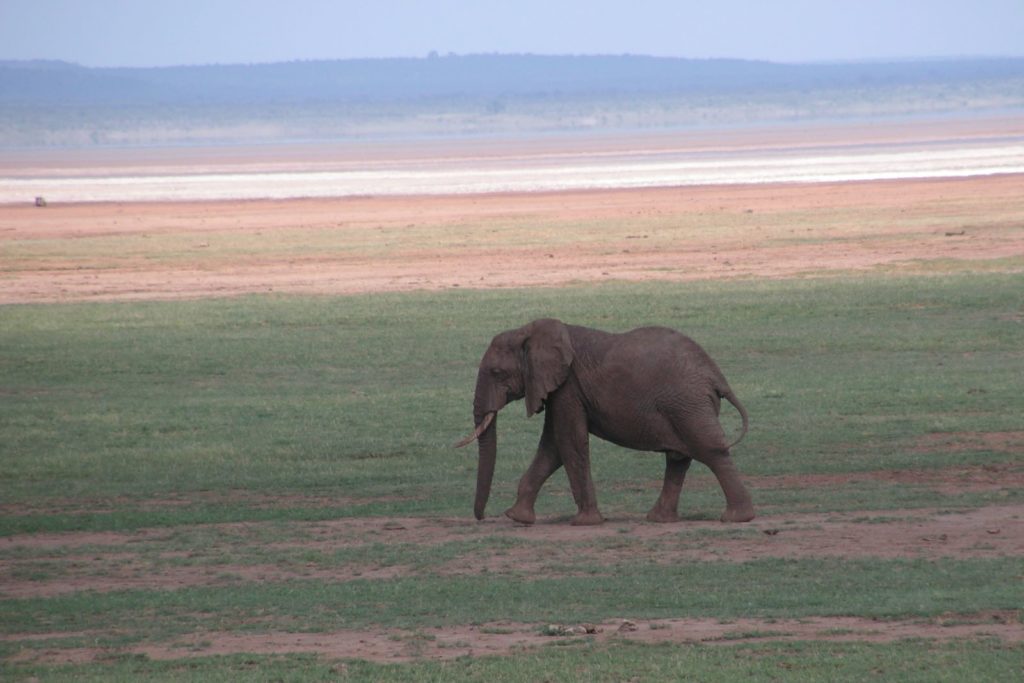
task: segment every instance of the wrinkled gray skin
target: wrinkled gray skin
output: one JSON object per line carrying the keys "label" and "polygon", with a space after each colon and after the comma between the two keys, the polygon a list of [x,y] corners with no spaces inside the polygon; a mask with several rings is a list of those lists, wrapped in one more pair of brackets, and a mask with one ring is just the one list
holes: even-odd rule
{"label": "wrinkled gray skin", "polygon": [[730,447],[718,419],[721,397],[731,402],[741,414],[745,435],[748,420],[746,411],[733,394],[717,365],[697,343],[676,331],[659,327],[647,327],[620,334],[565,324],[555,319],[543,319],[496,335],[484,355],[479,368],[474,400],[474,421],[479,432],[489,414],[492,422],[479,433],[479,461],[474,514],[482,520],[490,491],[496,455],[497,412],[511,401],[525,398],[527,416],[544,411],[543,431],[535,458],[519,482],[516,503],[504,513],[517,522],[531,525],[535,520],[534,504],[542,484],[564,465],[578,510],[572,525],[598,524],[604,521],[598,509],[590,465],[589,433],[628,448],[665,453],[666,463],[663,490],[646,519],[658,522],[678,522],[678,501],[684,477],[693,458],[706,465],[714,472],[723,490],[727,506],[721,521],[744,522],[755,518],[752,503],[729,454]]}

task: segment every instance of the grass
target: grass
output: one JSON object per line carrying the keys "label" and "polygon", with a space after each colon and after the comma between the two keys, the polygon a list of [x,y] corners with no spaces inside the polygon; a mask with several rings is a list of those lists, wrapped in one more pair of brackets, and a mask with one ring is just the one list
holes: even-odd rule
{"label": "grass", "polygon": [[[544,315],[618,331],[653,322],[683,329],[712,352],[751,414],[752,431],[735,453],[745,476],[833,474],[997,464],[1019,469],[1019,453],[957,438],[945,447],[922,448],[922,440],[932,433],[1019,432],[1024,355],[1020,346],[1024,276],[1016,272],[880,278],[583,286],[565,288],[328,297],[263,296],[221,300],[0,307],[0,535],[77,531],[126,532],[115,544],[0,545],[0,580],[43,584],[84,576],[160,576],[182,566],[213,573],[203,584],[2,599],[2,668],[15,677],[65,678],[435,680],[611,680],[689,675],[708,681],[741,678],[955,680],[1006,679],[1021,648],[999,643],[742,643],[666,647],[621,643],[543,648],[506,657],[385,665],[301,657],[229,656],[157,662],[125,654],[128,644],[161,643],[202,632],[416,628],[509,621],[532,623],[686,616],[785,618],[828,615],[917,618],[1019,609],[1019,558],[924,560],[761,559],[744,562],[657,562],[675,544],[709,544],[743,529],[699,530],[642,542],[628,533],[657,495],[662,459],[592,441],[598,500],[624,532],[591,544],[539,542],[470,523],[475,454],[450,449],[468,429],[476,364],[493,333]],[[900,510],[922,508],[962,509],[1021,501],[1016,487],[953,494],[869,477],[843,487],[752,486],[761,515]],[[524,419],[518,404],[503,412],[492,515],[506,505],[539,437],[540,421]],[[357,517],[465,518],[443,542],[427,545],[345,530],[344,520]],[[716,519],[722,500],[708,473],[695,466],[684,493],[687,519]],[[567,516],[573,508],[564,477],[556,475],[538,502],[541,516]],[[51,664],[21,655],[94,646],[110,656],[84,664]],[[526,550],[545,568],[471,567],[471,559]],[[576,567],[575,552],[607,552],[616,559],[602,566]],[[243,566],[273,567],[276,578],[258,581],[231,572]],[[402,569],[390,578],[350,578],[346,573],[384,567]],[[722,420],[732,434],[739,418],[727,407]]]}
{"label": "grass", "polygon": [[[384,295],[343,298],[258,297],[194,302],[7,307],[0,310],[3,387],[0,455],[8,472],[3,497],[11,503],[123,498],[129,501],[228,490],[317,493],[346,500],[339,508],[377,507],[382,512],[457,512],[474,458],[449,447],[467,428],[475,365],[493,332],[544,314],[616,330],[656,322],[686,330],[715,356],[754,418],[754,429],[737,453],[747,474],[839,472],[915,467],[964,458],[918,452],[908,446],[929,432],[1007,431],[1019,428],[1020,308],[1021,275],[973,277],[681,285],[617,285],[550,290]],[[520,419],[513,405],[502,421],[501,478],[521,469],[535,442],[540,423]],[[595,444],[597,465],[615,482],[641,458],[657,473],[658,459]],[[171,510],[167,514],[226,519],[244,505],[218,500],[205,511]],[[981,451],[965,457],[978,461],[1007,458]],[[723,421],[734,431],[739,422],[727,407]]]}
{"label": "grass", "polygon": [[744,562],[691,562],[667,565],[625,560],[583,576],[537,576],[522,574],[455,576],[423,571],[419,574],[387,580],[360,579],[338,582],[320,579],[230,584],[163,590],[131,590],[6,601],[4,633],[59,633],[113,629],[148,641],[196,631],[250,631],[255,630],[328,632],[338,629],[405,628],[495,622],[561,622],[567,614],[577,621],[597,622],[624,614],[650,619],[689,616],[766,618],[858,615],[879,618],[934,617],[948,612],[1014,609],[1019,591],[1018,560],[1004,559],[966,561],[769,559]]}
{"label": "grass", "polygon": [[415,668],[382,666],[348,669],[353,679],[396,680],[411,673],[417,680],[482,680],[513,681],[546,679],[571,681],[672,680],[728,681],[743,680],[785,680],[789,681],[864,680],[878,677],[911,681],[985,681],[1012,671],[1020,652],[996,646],[966,647],[955,645],[922,645],[909,643],[882,646],[806,643],[795,643],[783,646],[656,646],[622,643],[606,648],[583,644],[568,648],[547,648],[543,651],[518,657],[510,664],[497,659],[463,660],[440,664],[424,664]]}
{"label": "grass", "polygon": [[727,681],[743,680],[832,681],[894,680],[925,683],[1009,680],[1019,671],[1021,649],[986,641],[962,641],[942,643],[908,641],[890,644],[838,643],[825,642],[743,645],[647,645],[625,642],[600,647],[586,642],[527,651],[511,657],[464,657],[442,662],[426,661],[403,664],[376,664],[358,661],[330,662],[311,655],[199,657],[186,660],[152,661],[144,657],[112,657],[87,668],[68,664],[42,668],[23,667],[17,672],[27,677],[39,673],[51,681],[129,680],[204,681],[339,681],[501,681],[548,680],[573,681],[676,680]]}

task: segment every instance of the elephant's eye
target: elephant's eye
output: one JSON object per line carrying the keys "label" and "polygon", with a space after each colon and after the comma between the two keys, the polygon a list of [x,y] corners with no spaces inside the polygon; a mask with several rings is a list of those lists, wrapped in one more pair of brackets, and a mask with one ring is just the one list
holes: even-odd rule
{"label": "elephant's eye", "polygon": [[506,376],[506,374],[504,370],[500,368],[491,368],[490,373],[494,378],[500,379]]}

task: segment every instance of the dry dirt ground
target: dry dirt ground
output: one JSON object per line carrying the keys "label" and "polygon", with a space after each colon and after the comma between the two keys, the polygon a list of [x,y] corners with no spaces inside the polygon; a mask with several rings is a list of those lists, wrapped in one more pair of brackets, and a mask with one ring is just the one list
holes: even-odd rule
{"label": "dry dirt ground", "polygon": [[954,180],[883,181],[828,184],[699,187],[430,197],[365,197],[297,200],[28,206],[0,205],[0,303],[182,298],[273,292],[338,294],[460,287],[511,287],[622,280],[788,277],[881,269],[914,272],[955,268],[1024,267],[1024,177],[1011,175]]}
{"label": "dry dirt ground", "polygon": [[[627,533],[632,541],[640,540],[658,562],[710,559],[740,562],[763,557],[932,558],[1020,557],[1024,552],[1024,507],[1010,504],[954,513],[939,510],[887,511],[778,516],[750,523],[739,536],[700,541],[700,534],[721,530],[718,522],[684,522],[689,543],[680,541],[680,525],[655,525],[636,520],[612,519],[599,528],[573,529],[562,520],[545,520],[531,528],[496,519],[475,526],[471,534],[527,539],[537,543],[518,545],[493,556],[474,555],[440,571],[455,575],[525,571],[565,565],[564,553],[572,553],[575,564],[590,546],[593,563],[635,559],[636,544],[622,549],[630,558],[619,557],[612,541]],[[1024,642],[1024,626],[1017,611],[950,615],[926,620],[882,620],[854,617],[820,617],[797,619],[622,619],[596,624],[554,624],[539,630],[537,625],[506,622],[409,630],[338,631],[322,633],[244,633],[205,631],[166,643],[147,643],[131,647],[128,652],[161,659],[241,653],[315,653],[328,658],[360,658],[380,661],[506,654],[561,638],[627,639],[647,642],[720,643],[796,640],[887,642],[907,638],[942,640],[990,637],[1013,643]],[[6,547],[48,548],[73,570],[54,580],[15,580],[18,561],[6,561],[0,567],[5,598],[45,597],[81,591],[170,590],[199,585],[236,585],[240,581],[387,579],[409,575],[416,569],[402,566],[283,569],[273,565],[153,566],[153,560],[135,556],[129,551],[106,554],[96,550],[105,546],[126,548],[170,534],[165,530],[128,533],[73,533],[16,537],[5,540]],[[315,539],[287,544],[289,550],[323,552],[391,539],[395,542],[427,545],[467,538],[465,518],[365,518],[316,523],[308,530]],[[108,655],[104,649],[84,648],[38,649],[25,649],[15,660],[47,662],[84,662]],[[226,534],[256,534],[255,524],[215,525]],[[32,634],[33,639],[113,635],[95,632]],[[994,477],[990,487],[1021,486],[1019,472],[1011,482]],[[27,635],[17,634],[3,639],[25,641]],[[958,475],[951,473],[946,484],[953,485]]]}
{"label": "dry dirt ground", "polygon": [[[1024,176],[998,176],[973,179],[650,189],[443,197],[360,197],[324,200],[0,206],[0,304],[224,296],[261,292],[336,294],[459,287],[511,287],[622,280],[792,277],[866,271],[925,273],[961,269],[1024,269]],[[307,652],[384,661],[507,653],[557,637],[692,642],[810,639],[885,641],[913,637],[945,639],[990,635],[1016,644],[1024,640],[1020,612],[997,612],[918,621],[877,621],[860,618],[818,618],[784,621],[683,619],[557,625],[545,636],[533,625],[505,623],[416,631],[245,634],[205,632],[184,643],[138,646],[135,651],[157,659],[241,652]],[[988,558],[1024,556],[1024,507],[1009,504],[965,512],[923,510],[786,516],[755,520],[743,533],[709,543],[663,544],[682,527],[622,518],[592,529],[576,529],[554,519],[526,529],[494,518],[468,532],[563,543],[577,553],[590,541],[628,534],[659,546],[659,561],[713,559],[739,562],[764,557]],[[55,578],[24,578],[23,559],[0,562],[0,592],[8,599],[133,588],[157,590],[244,580],[387,578],[406,575],[415,568],[368,566],[293,568],[270,565],[173,565],[164,557],[95,552],[105,546],[128,548],[167,532],[147,530],[131,533],[36,534],[4,538],[4,547],[31,549],[33,562],[45,561],[50,550],[68,569]],[[298,547],[327,551],[384,537],[405,543],[432,544],[466,536],[466,519],[368,518],[315,523]],[[1024,483],[1019,467],[988,470],[951,469],[925,472],[884,472],[856,475],[917,482],[940,490],[1017,491]],[[459,574],[547,565],[559,559],[517,545],[502,555],[480,556],[440,571]],[[41,661],[89,661],[102,653],[90,649],[25,650],[22,656]],[[1024,455],[1024,431],[986,436],[988,448]],[[768,477],[750,482],[752,488],[812,484]],[[717,522],[689,521],[687,530],[719,530]],[[255,525],[219,525],[223,533],[249,533]],[[842,485],[850,479],[834,476],[813,483]],[[603,545],[602,558],[615,560],[615,548]],[[948,445],[922,442],[921,449],[940,449]],[[32,511],[3,509],[5,515]]]}
{"label": "dry dirt ground", "polygon": [[[478,552],[436,570],[443,576],[550,570],[553,566],[613,564],[636,557],[638,543],[649,542],[651,561],[666,564],[690,561],[748,561],[766,558],[887,558],[954,559],[1016,557],[1024,552],[1024,509],[1014,503],[958,512],[930,509],[846,512],[842,513],[775,515],[735,529],[724,529],[718,521],[687,521],[666,526],[613,516],[601,527],[576,529],[561,518],[542,519],[532,527],[517,525],[497,515],[467,529],[466,518],[350,518],[305,526],[314,539],[272,543],[269,548],[301,555],[305,550],[325,554],[344,548],[360,548],[383,538],[392,543],[426,546],[484,536],[546,543],[541,554],[528,545],[514,545],[491,555]],[[136,544],[158,545],[173,534],[163,529],[134,532],[84,532],[24,535],[3,539],[5,549],[32,549],[32,559],[0,560],[1,593],[7,598],[40,598],[84,591],[106,592],[129,589],[166,590],[194,586],[227,585],[239,580],[282,581],[299,578],[338,581],[409,576],[417,569],[400,565],[349,564],[340,568],[221,562],[209,566],[200,562],[202,551],[164,551],[155,556],[139,552]],[[260,534],[259,523],[205,525],[205,531],[220,533],[224,538],[251,538]],[[29,576],[19,570],[60,558],[69,564],[56,576]],[[1020,488],[1024,473],[1015,472],[988,486],[988,491]],[[187,554],[193,563],[169,567],[169,563]],[[594,543],[615,540],[628,532],[630,544]],[[952,485],[956,475],[950,472],[948,484]]]}
{"label": "dry dirt ground", "polygon": [[[706,618],[647,620],[620,620],[596,624],[553,624],[539,630],[535,625],[502,622],[478,625],[408,631],[297,633],[203,633],[171,645],[142,645],[131,649],[129,654],[144,655],[155,660],[176,660],[190,657],[241,654],[314,654],[327,659],[361,659],[385,663],[429,659],[448,659],[513,654],[521,650],[552,643],[557,639],[588,638],[602,643],[615,639],[649,643],[674,643],[733,644],[795,640],[810,641],[883,643],[906,639],[945,641],[992,637],[1010,643],[1020,643],[1024,638],[1017,611],[983,613],[913,622],[905,622],[845,617],[762,620],[754,619],[719,620]],[[68,648],[57,651],[35,650],[13,658],[11,662],[68,663],[88,663],[106,654],[91,648]],[[59,635],[63,637],[88,636],[85,632]]]}

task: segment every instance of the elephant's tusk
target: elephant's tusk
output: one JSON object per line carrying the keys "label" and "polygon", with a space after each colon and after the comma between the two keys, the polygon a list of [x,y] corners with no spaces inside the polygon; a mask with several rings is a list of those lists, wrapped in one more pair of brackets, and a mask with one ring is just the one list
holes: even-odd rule
{"label": "elephant's tusk", "polygon": [[454,448],[461,448],[476,440],[490,425],[494,418],[495,414],[494,412],[488,412],[480,423],[475,429],[474,432],[454,445]]}

